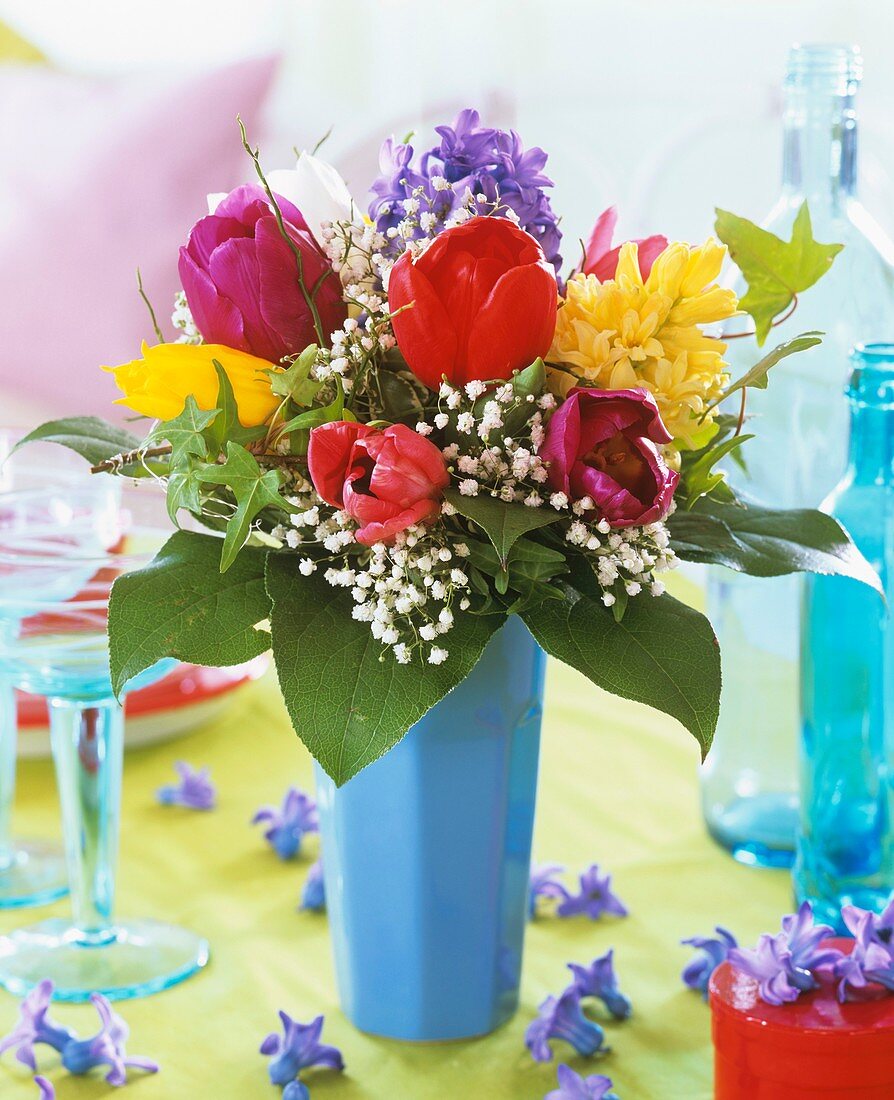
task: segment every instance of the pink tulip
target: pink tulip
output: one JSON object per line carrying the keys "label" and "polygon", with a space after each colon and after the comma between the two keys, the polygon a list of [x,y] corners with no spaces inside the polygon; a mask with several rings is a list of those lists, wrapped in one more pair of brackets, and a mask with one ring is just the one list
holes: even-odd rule
{"label": "pink tulip", "polygon": [[668,512],[679,477],[664,461],[658,446],[673,439],[663,424],[653,396],[643,389],[609,391],[574,387],[550,420],[540,456],[549,464],[548,477],[550,486],[574,502],[589,496],[599,516],[617,528],[646,524],[662,519]]}
{"label": "pink tulip", "polygon": [[[617,208],[613,206],[606,209],[598,218],[591,233],[585,252],[584,264],[582,269],[585,274],[593,274],[602,282],[614,279],[621,247],[610,247],[617,221]],[[654,235],[644,239],[637,239],[633,243],[637,244],[640,273],[645,282],[656,258],[668,246],[668,239],[662,235]]]}
{"label": "pink tulip", "polygon": [[[259,185],[244,185],[231,192],[218,204],[213,213],[199,220],[191,231],[187,245],[180,249],[179,272],[186,297],[197,327],[206,342],[221,344],[274,362],[319,341],[311,309],[299,283],[297,258],[281,234],[265,193]],[[347,317],[340,281],[316,242],[299,210],[284,198],[277,197],[287,233],[301,253],[304,285],[313,295],[325,340]]]}
{"label": "pink tulip", "polygon": [[320,496],[330,505],[346,510],[361,526],[355,537],[364,545],[392,542],[397,534],[413,525],[434,519],[440,512],[440,501],[449,478],[445,462],[438,447],[405,425],[397,424],[381,430],[354,422],[338,421],[312,429],[308,452],[308,463],[311,480]]}

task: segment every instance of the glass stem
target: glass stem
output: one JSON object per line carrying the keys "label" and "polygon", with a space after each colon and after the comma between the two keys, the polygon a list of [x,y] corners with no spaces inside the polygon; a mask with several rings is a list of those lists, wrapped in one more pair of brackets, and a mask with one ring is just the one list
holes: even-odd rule
{"label": "glass stem", "polygon": [[120,813],[123,742],[123,710],[113,698],[88,703],[54,698],[50,703],[51,738],[61,805],[64,837],[71,893],[74,927],[86,945],[99,945],[114,938],[113,914]]}
{"label": "glass stem", "polygon": [[11,822],[15,790],[16,768],[16,742],[17,726],[16,703],[12,684],[4,677],[0,677],[0,871],[9,867],[15,857],[11,833]]}

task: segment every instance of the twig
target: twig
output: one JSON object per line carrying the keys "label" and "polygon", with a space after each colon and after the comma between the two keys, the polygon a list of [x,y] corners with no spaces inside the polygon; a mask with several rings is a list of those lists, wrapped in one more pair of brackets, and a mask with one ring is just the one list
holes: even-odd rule
{"label": "twig", "polygon": [[740,435],[745,422],[746,401],[747,387],[743,386],[741,390],[741,394],[740,409],[736,429],[734,433],[734,438]]}
{"label": "twig", "polygon": [[[792,316],[798,304],[798,298],[796,293],[792,292],[792,302],[790,308],[781,316],[774,319],[770,327],[775,328],[782,324]],[[723,334],[716,338],[725,341],[743,338],[750,338],[756,336],[756,330],[751,332]]]}
{"label": "twig", "polygon": [[159,325],[152,305],[143,287],[140,269],[138,267],[136,271],[138,292],[149,312],[153,328],[159,343],[165,343],[165,339]]}
{"label": "twig", "polygon": [[[168,444],[163,444],[147,448],[137,448],[114,456],[90,467],[90,473],[116,472],[127,466],[144,460],[148,458],[160,457],[172,453],[172,447]],[[258,463],[265,466],[276,466],[280,465],[289,466],[306,464],[306,457],[302,456],[271,453],[263,453],[253,455]]]}

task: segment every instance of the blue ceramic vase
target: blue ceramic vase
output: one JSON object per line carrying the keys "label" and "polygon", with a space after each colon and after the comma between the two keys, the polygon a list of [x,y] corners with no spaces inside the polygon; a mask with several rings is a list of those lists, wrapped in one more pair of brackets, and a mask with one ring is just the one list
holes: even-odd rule
{"label": "blue ceramic vase", "polygon": [[360,1030],[390,1038],[421,1041],[457,1040],[487,1034],[512,1016],[517,1006],[526,915],[546,656],[518,618],[513,616],[492,639],[471,675],[423,717],[394,749],[338,789],[318,767],[317,782],[327,903],[341,1003],[346,1015]]}

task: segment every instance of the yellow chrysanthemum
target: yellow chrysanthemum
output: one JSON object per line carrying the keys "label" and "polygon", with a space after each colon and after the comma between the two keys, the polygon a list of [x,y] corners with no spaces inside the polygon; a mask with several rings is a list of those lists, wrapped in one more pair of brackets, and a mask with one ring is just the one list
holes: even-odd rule
{"label": "yellow chrysanthemum", "polygon": [[606,389],[645,388],[654,395],[665,424],[679,448],[701,447],[714,432],[714,411],[698,422],[708,405],[720,395],[728,378],[725,360],[726,343],[704,335],[699,326],[729,318],[738,310],[735,293],[716,285],[726,248],[711,238],[698,248],[673,242],[657,257],[645,282],[640,274],[637,245],[631,241],[622,246],[614,279],[601,283],[595,276],[579,274],[568,281],[548,359],[563,364],[566,370],[550,369],[550,388],[562,397],[574,384],[590,385]]}
{"label": "yellow chrysanthemum", "polygon": [[217,407],[219,383],[213,361],[220,363],[232,386],[240,423],[248,428],[265,423],[279,405],[280,399],[273,394],[267,373],[273,366],[271,362],[222,345],[206,344],[167,343],[150,347],[144,342],[142,346],[142,358],[114,367],[102,368],[114,374],[116,383],[125,396],[115,402],[147,416],[164,420],[173,419],[183,410],[187,395],[192,395],[200,409],[210,410]]}

